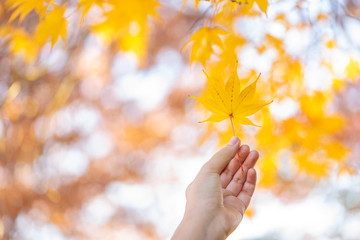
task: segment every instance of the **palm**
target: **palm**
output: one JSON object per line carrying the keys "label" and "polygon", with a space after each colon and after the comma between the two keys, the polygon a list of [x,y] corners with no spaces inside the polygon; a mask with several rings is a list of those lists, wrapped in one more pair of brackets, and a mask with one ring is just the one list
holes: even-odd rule
{"label": "palm", "polygon": [[[224,208],[220,209],[221,213],[219,217],[226,221],[230,221],[230,225],[237,226],[241,220],[247,207],[248,207],[251,197],[255,187],[256,178],[256,174],[253,168],[258,158],[258,154],[256,151],[252,152],[249,152],[249,146],[243,145],[239,150],[239,151],[235,158],[232,159],[220,175],[220,182],[222,190],[222,204]],[[221,195],[219,199],[221,202]]]}

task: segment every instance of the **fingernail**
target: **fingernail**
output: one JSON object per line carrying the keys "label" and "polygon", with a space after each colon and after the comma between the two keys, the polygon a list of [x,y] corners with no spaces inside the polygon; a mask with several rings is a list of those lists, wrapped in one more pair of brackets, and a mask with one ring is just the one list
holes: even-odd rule
{"label": "fingernail", "polygon": [[239,139],[235,136],[233,136],[229,142],[229,143],[227,144],[232,146],[238,143]]}

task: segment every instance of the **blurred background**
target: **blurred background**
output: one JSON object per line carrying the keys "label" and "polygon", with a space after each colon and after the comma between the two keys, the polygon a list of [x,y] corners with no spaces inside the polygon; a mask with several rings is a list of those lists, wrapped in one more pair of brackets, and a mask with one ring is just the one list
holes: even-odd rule
{"label": "blurred background", "polygon": [[243,222],[229,239],[342,239],[353,240],[360,239],[360,30],[360,2],[353,0],[334,1],[286,0],[265,0],[247,1],[115,0],[1,0],[0,5],[0,239],[169,239],[182,217],[185,204],[185,189],[205,161],[232,137],[230,122],[214,123],[197,123],[210,114],[188,95],[200,96],[206,88],[204,70],[224,80],[237,59],[239,63],[237,70],[244,86],[261,72],[256,98],[275,100],[272,104],[250,118],[261,127],[236,126],[236,133],[245,143],[260,151],[258,187]]}

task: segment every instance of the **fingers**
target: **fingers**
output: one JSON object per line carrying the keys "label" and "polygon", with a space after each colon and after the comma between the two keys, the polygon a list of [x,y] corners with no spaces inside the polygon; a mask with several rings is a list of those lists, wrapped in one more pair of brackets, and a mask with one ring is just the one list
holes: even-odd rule
{"label": "fingers", "polygon": [[237,197],[242,201],[245,207],[245,209],[247,208],[249,204],[255,189],[256,181],[256,172],[254,168],[250,168],[247,173],[247,178],[242,190],[241,191],[238,195]]}
{"label": "fingers", "polygon": [[229,163],[222,172],[220,176],[221,184],[223,188],[226,188],[231,181],[234,175],[240,167],[243,162],[244,162],[250,151],[249,146],[245,145],[242,145],[238,151],[236,155]]}
{"label": "fingers", "polygon": [[203,171],[220,174],[226,166],[234,157],[239,148],[240,142],[238,138],[234,136],[227,145],[220,150],[203,166],[202,171]]}
{"label": "fingers", "polygon": [[247,177],[246,177],[248,170],[254,167],[259,157],[259,155],[257,151],[253,150],[247,156],[242,166],[242,168],[239,168],[235,174],[234,174],[232,179],[226,188],[227,189],[234,193],[235,197],[239,194],[242,189]]}

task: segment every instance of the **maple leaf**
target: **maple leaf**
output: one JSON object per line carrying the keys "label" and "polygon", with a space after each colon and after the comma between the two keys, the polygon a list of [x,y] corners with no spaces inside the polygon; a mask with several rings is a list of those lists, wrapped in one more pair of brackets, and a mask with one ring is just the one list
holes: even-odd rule
{"label": "maple leaf", "polygon": [[51,45],[53,46],[57,41],[60,36],[64,39],[66,38],[67,26],[67,20],[63,17],[66,7],[64,6],[58,6],[54,5],[53,10],[46,14],[44,18],[38,25],[35,31],[35,40],[38,44],[42,46],[46,43],[49,38],[51,39]]}
{"label": "maple leaf", "polygon": [[226,34],[226,31],[220,28],[214,27],[216,28],[203,27],[196,31],[192,36],[188,43],[185,44],[183,48],[186,48],[189,44],[193,43],[190,55],[190,60],[191,64],[198,61],[204,65],[206,62],[214,52],[215,45],[221,49],[223,48],[223,43],[220,36]]}
{"label": "maple leaf", "polygon": [[20,15],[19,22],[22,22],[25,17],[33,10],[34,10],[42,17],[50,3],[54,1],[52,0],[6,0],[5,4],[11,9],[14,10],[9,19],[9,22],[11,22],[17,18]]}
{"label": "maple leaf", "polygon": [[219,122],[224,120],[230,118],[232,124],[234,136],[235,134],[233,122],[237,125],[243,124],[244,125],[250,125],[257,126],[250,120],[247,117],[255,113],[262,108],[273,101],[259,103],[254,101],[254,97],[256,89],[256,84],[260,76],[260,74],[256,80],[241,91],[240,80],[237,75],[236,68],[235,69],[228,79],[225,85],[207,75],[209,88],[203,97],[196,97],[190,96],[193,98],[199,100],[202,105],[214,114],[202,122],[208,121]]}

